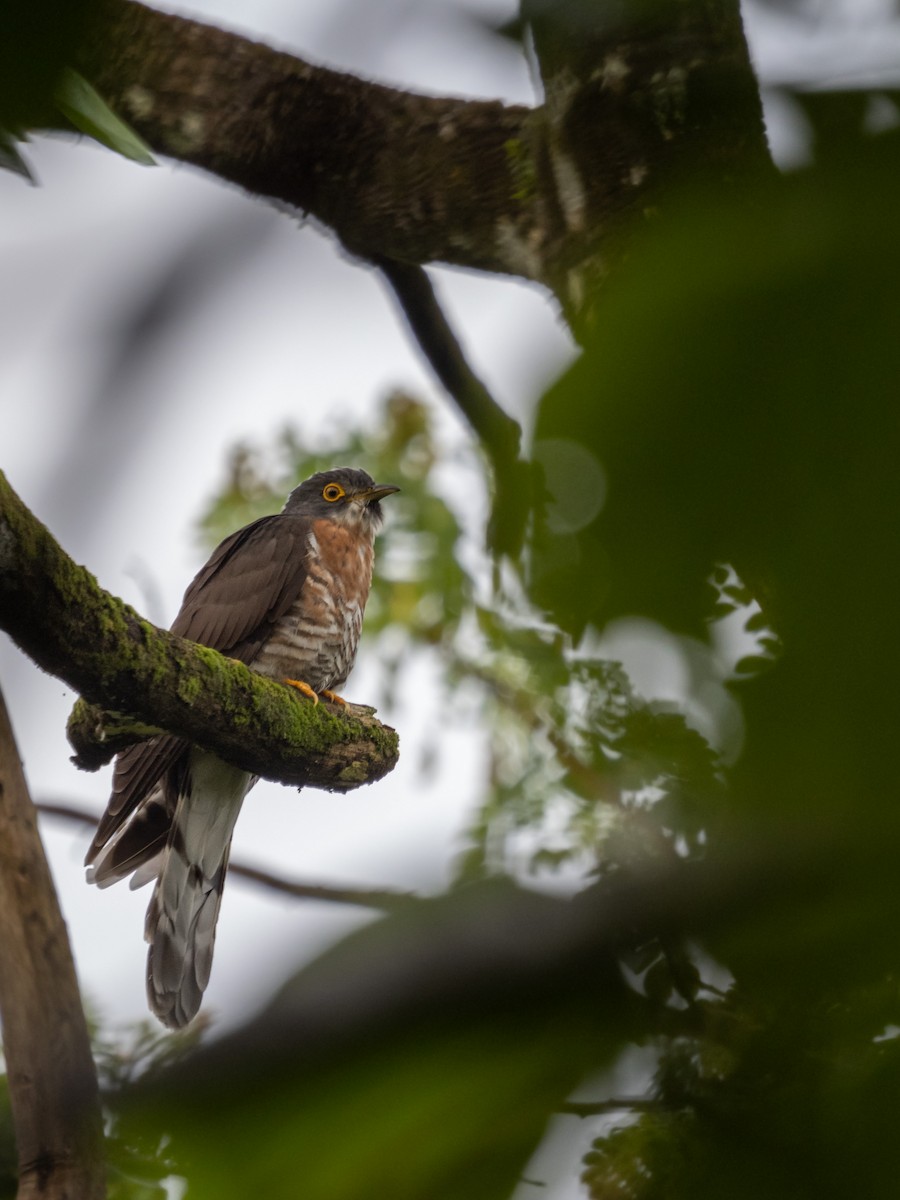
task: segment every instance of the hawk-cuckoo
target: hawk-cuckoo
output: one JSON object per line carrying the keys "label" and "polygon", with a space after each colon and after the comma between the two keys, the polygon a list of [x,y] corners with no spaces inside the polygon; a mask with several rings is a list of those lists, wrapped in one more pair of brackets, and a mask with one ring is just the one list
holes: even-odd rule
{"label": "hawk-cuckoo", "polygon": [[[399,489],[377,484],[361,469],[340,468],[311,476],[291,493],[281,513],[256,520],[223,541],[189,586],[171,632],[221,651],[267,676],[290,682],[314,698],[342,685],[353,667],[372,575],[374,538],[383,521],[380,500]],[[132,888],[157,879],[146,917],[145,938],[149,944],[147,986],[150,1009],[169,1027],[181,1028],[197,1013],[210,975],[217,919],[234,826],[244,798],[256,778],[180,738],[166,733],[127,749],[116,758],[111,797],[86,858],[90,880],[103,888],[132,873]]]}

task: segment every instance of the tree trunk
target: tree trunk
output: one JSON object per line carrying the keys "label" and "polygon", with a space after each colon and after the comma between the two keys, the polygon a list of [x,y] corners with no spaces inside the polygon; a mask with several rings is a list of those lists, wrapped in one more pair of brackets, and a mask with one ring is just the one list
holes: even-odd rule
{"label": "tree trunk", "polygon": [[0,693],[0,1015],[19,1165],[19,1200],[97,1200],[106,1195],[99,1088],[67,933],[37,828],[35,816],[5,704]]}

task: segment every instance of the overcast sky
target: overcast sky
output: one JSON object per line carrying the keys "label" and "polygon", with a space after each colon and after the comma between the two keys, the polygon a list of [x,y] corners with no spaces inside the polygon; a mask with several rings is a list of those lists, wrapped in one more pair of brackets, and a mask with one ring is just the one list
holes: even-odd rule
{"label": "overcast sky", "polygon": [[[195,520],[222,481],[226,451],[238,439],[268,440],[289,421],[307,435],[371,412],[377,399],[398,385],[433,400],[449,446],[467,437],[444,404],[375,276],[347,259],[328,236],[193,170],[167,163],[144,170],[86,141],[37,139],[25,149],[40,188],[0,171],[0,277],[4,284],[0,345],[2,464],[13,486],[77,560],[87,563],[103,585],[165,625],[173,618],[185,586],[206,555],[195,537]],[[236,832],[234,856],[306,880],[439,889],[446,879],[477,796],[482,735],[460,723],[448,730],[435,772],[420,771],[421,731],[435,715],[429,662],[411,667],[406,692],[416,699],[383,716],[401,730],[404,755],[396,771],[379,785],[342,798],[261,785],[251,795]],[[213,20],[308,57],[400,86],[528,103],[536,99],[528,65],[511,44],[484,36],[472,14],[503,20],[515,4],[413,0],[337,4],[332,0],[210,0],[167,8]],[[443,269],[435,273],[447,308],[477,369],[510,412],[523,418],[572,352],[553,305],[538,288]],[[273,984],[362,917],[359,913],[281,900],[232,880],[225,893],[207,1007],[231,1025],[266,998]],[[46,841],[86,993],[112,1022],[129,1022],[145,1015],[143,927],[148,892],[96,891],[83,883],[84,834],[44,820]],[[853,82],[872,72],[886,81],[900,59],[900,37],[887,0],[857,0],[850,4],[812,3],[820,22],[797,19],[796,7],[757,3],[747,9],[752,51],[764,81]],[[70,766],[63,727],[74,697],[63,684],[40,674],[0,634],[0,674],[35,799],[68,800],[102,810],[109,774],[85,776]],[[770,134],[779,162],[796,166],[808,157],[807,129],[790,102],[766,89]],[[375,664],[363,654],[345,693],[363,700],[375,690]],[[146,311],[146,296],[166,279],[168,308]],[[122,356],[122,333],[140,331],[133,354]],[[564,1200],[570,1189],[558,1185],[553,1200]]]}

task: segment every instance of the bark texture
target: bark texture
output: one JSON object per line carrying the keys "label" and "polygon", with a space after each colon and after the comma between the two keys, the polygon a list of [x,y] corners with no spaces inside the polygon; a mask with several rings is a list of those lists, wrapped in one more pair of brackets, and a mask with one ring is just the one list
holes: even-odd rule
{"label": "bark texture", "polygon": [[36,825],[36,821],[5,704],[0,693],[0,1015],[19,1166],[18,1200],[97,1200],[106,1194],[99,1090],[73,962],[64,923]]}
{"label": "bark texture", "polygon": [[500,239],[484,232],[510,219],[513,174],[506,143],[521,138],[529,116],[528,109],[423,96],[363,81],[199,22],[160,13],[128,0],[103,0],[76,63],[116,112],[126,118],[156,152],[199,166],[258,195],[275,199],[312,215],[334,230],[351,251],[421,262],[436,259],[501,271],[519,271]]}
{"label": "bark texture", "polygon": [[757,87],[743,34],[738,0],[644,0],[600,5],[583,0],[529,0],[524,13],[531,18],[547,101],[534,109],[486,101],[428,97],[360,80],[192,20],[156,12],[130,0],[100,0],[76,63],[114,109],[129,121],[156,152],[197,165],[252,192],[307,212],[334,231],[348,249],[364,258],[420,264],[437,261],[536,279],[551,288],[573,320],[587,307],[594,286],[627,249],[627,230],[657,216],[665,188],[694,168],[728,186],[753,171],[770,169]]}

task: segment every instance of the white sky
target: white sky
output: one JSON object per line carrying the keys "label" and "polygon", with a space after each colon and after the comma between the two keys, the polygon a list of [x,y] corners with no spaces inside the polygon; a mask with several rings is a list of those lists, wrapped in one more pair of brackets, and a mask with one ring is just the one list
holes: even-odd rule
{"label": "white sky", "polygon": [[[194,522],[221,479],[226,451],[239,438],[266,442],[288,421],[309,432],[370,410],[395,385],[433,399],[450,444],[466,439],[410,344],[385,291],[372,274],[345,259],[330,238],[196,172],[167,164],[142,170],[91,144],[38,139],[24,150],[42,185],[37,190],[0,171],[0,440],[9,481],[75,558],[88,564],[103,585],[165,624],[173,618],[185,586],[205,556],[194,538]],[[396,771],[380,784],[343,798],[261,784],[251,795],[237,829],[233,856],[303,879],[437,890],[445,883],[478,794],[481,733],[459,723],[445,734],[437,768],[426,777],[419,770],[423,728],[437,719],[433,666],[424,660],[409,667],[405,702],[384,717],[401,730],[403,757]],[[525,62],[504,41],[484,38],[452,0],[383,0],[344,5],[330,0],[209,0],[171,10],[202,16],[323,62],[402,86],[530,103],[534,91]],[[552,305],[537,288],[442,269],[436,273],[449,313],[477,369],[509,411],[524,416],[571,352]],[[226,891],[207,1006],[230,1025],[267,998],[272,986],[363,917],[355,910],[281,900],[232,879]],[[42,827],[86,993],[114,1023],[145,1016],[143,925],[148,893],[86,887],[81,866],[87,835],[45,820]],[[849,25],[833,4],[819,3],[830,22],[819,27],[791,20],[774,5],[753,4],[747,25],[763,80],[816,80],[900,63],[900,32],[884,23],[892,7],[886,0],[856,0]],[[70,766],[63,727],[74,697],[63,684],[39,673],[0,634],[0,675],[34,797],[104,807],[109,772],[89,777]],[[257,253],[195,288],[174,326],[164,328],[122,378],[107,374],[111,339],[155,274],[189,251],[217,223],[258,242]],[[790,104],[767,91],[772,143],[784,163],[801,162],[806,152],[805,127]],[[373,664],[363,652],[346,694],[363,701],[378,688]],[[581,1194],[548,1160],[539,1167],[556,1200]],[[501,19],[513,14],[514,3],[468,0],[467,9]],[[111,402],[100,419],[90,417],[93,400],[105,386]],[[156,602],[137,581],[146,576],[159,592]],[[583,1145],[594,1131],[581,1125],[573,1136]]]}

